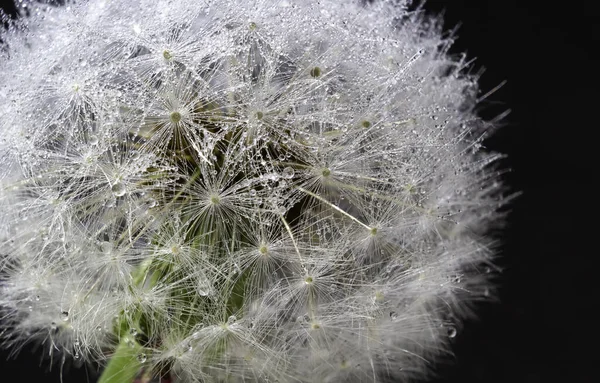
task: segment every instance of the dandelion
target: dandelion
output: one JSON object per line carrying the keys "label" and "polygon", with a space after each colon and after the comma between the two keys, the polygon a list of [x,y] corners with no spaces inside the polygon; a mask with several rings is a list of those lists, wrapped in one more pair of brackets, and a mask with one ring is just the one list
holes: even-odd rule
{"label": "dandelion", "polygon": [[123,383],[165,376],[177,382],[372,382],[424,378],[437,356],[447,351],[473,301],[489,295],[493,241],[485,235],[502,220],[501,206],[506,202],[495,165],[500,156],[480,149],[488,125],[474,113],[477,79],[466,72],[467,61],[447,55],[448,44],[437,21],[405,1],[382,1],[367,5],[359,1],[134,0],[123,2],[87,0],[58,7],[27,2],[30,15],[17,22],[6,19],[0,55],[0,343],[16,355],[27,343],[41,344],[51,364],[98,363],[103,367],[101,383]]}

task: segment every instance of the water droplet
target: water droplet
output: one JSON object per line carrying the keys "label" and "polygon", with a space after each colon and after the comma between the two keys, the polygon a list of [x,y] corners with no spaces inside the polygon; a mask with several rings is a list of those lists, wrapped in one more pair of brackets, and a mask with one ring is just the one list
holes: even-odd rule
{"label": "water droplet", "polygon": [[97,136],[93,135],[92,134],[89,138],[89,142],[91,145],[95,145],[98,144],[99,140]]}
{"label": "water droplet", "polygon": [[136,336],[138,333],[136,328],[131,328],[129,331],[130,335],[132,336]]}
{"label": "water droplet", "polygon": [[449,338],[453,338],[457,335],[457,331],[455,327],[451,326],[448,326],[447,330],[447,334]]}
{"label": "water droplet", "polygon": [[258,192],[254,189],[250,189],[249,192],[249,193],[251,196],[255,196],[257,193]]}
{"label": "water droplet", "polygon": [[285,169],[284,167],[282,174],[283,178],[290,179],[294,177],[294,169],[291,167],[286,167]]}
{"label": "water droplet", "polygon": [[237,317],[234,315],[232,315],[228,317],[227,322],[228,325],[234,324],[237,320]]}
{"label": "water droplet", "polygon": [[120,182],[116,182],[111,188],[111,190],[116,197],[120,197],[126,194],[126,189],[124,185]]}
{"label": "water droplet", "polygon": [[389,315],[390,315],[390,319],[393,321],[394,321],[398,318],[398,314],[396,312],[392,311]]}
{"label": "water droplet", "polygon": [[69,313],[68,311],[65,311],[61,312],[61,319],[64,321],[68,321],[69,319]]}
{"label": "water droplet", "polygon": [[207,283],[203,282],[200,282],[199,287],[198,285],[197,291],[200,296],[207,296],[209,295],[209,291],[210,289]]}
{"label": "water droplet", "polygon": [[141,363],[145,363],[147,361],[147,357],[145,353],[141,353],[137,355],[137,360]]}
{"label": "water droplet", "polygon": [[313,67],[315,68],[311,69],[310,74],[313,78],[316,78],[321,76],[321,69],[318,67]]}

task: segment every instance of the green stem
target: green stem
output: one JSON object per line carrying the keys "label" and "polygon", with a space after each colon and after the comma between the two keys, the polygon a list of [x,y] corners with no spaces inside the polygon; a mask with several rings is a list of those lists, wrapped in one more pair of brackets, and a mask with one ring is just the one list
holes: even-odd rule
{"label": "green stem", "polygon": [[[141,358],[144,349],[135,339],[133,336],[125,335],[120,337],[120,342],[111,358],[103,371],[97,383],[132,383],[140,371],[145,358]],[[133,276],[134,284],[139,286],[145,284],[151,267],[153,259],[146,259],[138,268]],[[129,330],[129,326],[123,318],[117,331],[116,329],[117,334],[128,334]],[[139,320],[139,315],[135,319],[136,327]]]}
{"label": "green stem", "polygon": [[142,363],[139,357],[143,349],[136,341],[129,337],[123,337],[115,352],[103,372],[97,383],[132,383],[141,369]]}

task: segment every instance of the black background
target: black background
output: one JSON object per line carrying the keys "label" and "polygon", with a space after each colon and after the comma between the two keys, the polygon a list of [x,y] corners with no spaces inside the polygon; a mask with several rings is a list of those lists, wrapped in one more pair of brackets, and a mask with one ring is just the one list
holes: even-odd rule
{"label": "black background", "polygon": [[[487,141],[488,148],[508,154],[504,166],[513,170],[504,177],[510,188],[524,192],[514,203],[502,239],[500,266],[504,269],[500,278],[499,303],[480,306],[478,319],[469,321],[454,342],[454,355],[438,368],[436,382],[534,383],[551,382],[597,382],[600,374],[591,372],[598,357],[596,317],[591,314],[597,302],[596,274],[592,264],[598,250],[586,249],[595,239],[591,230],[597,220],[591,184],[598,176],[588,144],[594,142],[599,119],[593,115],[600,111],[599,82],[600,13],[593,7],[594,1],[562,2],[552,6],[550,1],[504,0],[430,0],[425,8],[434,13],[442,12],[447,29],[460,25],[453,52],[467,52],[475,61],[473,70],[486,69],[480,81],[483,94],[506,80],[506,84],[481,105],[481,114],[489,120],[508,109],[512,111],[496,135]],[[15,376],[22,382],[58,382],[58,370],[45,375],[38,365],[39,356],[25,350],[17,360],[5,361],[5,351],[0,356],[0,382]],[[66,373],[64,382],[86,382],[90,371],[79,370]],[[4,10],[12,11],[9,2],[0,0]]]}

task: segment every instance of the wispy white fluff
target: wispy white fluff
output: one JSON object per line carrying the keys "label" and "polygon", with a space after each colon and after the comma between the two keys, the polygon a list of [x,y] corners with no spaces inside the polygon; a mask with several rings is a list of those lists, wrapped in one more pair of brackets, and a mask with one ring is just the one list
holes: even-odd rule
{"label": "wispy white fluff", "polygon": [[491,250],[485,233],[500,220],[501,191],[494,168],[498,156],[480,151],[486,125],[474,112],[477,79],[466,73],[466,59],[447,55],[448,44],[436,19],[426,18],[406,1],[382,1],[366,6],[357,1],[192,0],[88,0],[56,7],[28,4],[30,15],[3,32],[0,59],[0,300],[3,344],[16,353],[27,342],[43,343],[45,355],[54,360],[105,361],[124,338],[143,347],[138,360],[147,371],[169,370],[178,382],[378,382],[390,377],[403,381],[424,375],[459,327],[469,302],[487,295]]}

